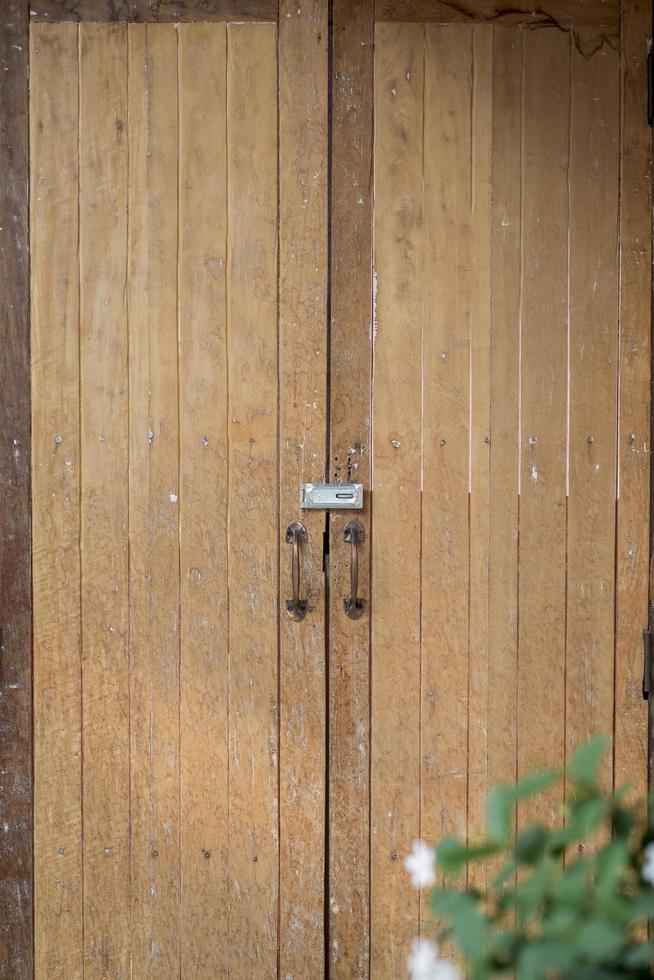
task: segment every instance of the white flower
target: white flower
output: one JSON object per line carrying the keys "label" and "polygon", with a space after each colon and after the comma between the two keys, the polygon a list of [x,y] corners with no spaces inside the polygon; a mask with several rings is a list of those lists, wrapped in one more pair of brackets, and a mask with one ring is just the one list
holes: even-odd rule
{"label": "white flower", "polygon": [[654,843],[650,843],[644,848],[645,860],[641,870],[641,875],[643,879],[651,885],[654,886]]}
{"label": "white flower", "polygon": [[414,842],[412,852],[405,858],[404,865],[411,877],[412,887],[419,888],[430,887],[435,884],[436,877],[435,872],[436,850],[419,840]]}
{"label": "white flower", "polygon": [[424,938],[412,940],[412,950],[407,960],[407,964],[411,980],[460,980],[461,974],[453,963],[440,957],[438,945],[432,941]]}

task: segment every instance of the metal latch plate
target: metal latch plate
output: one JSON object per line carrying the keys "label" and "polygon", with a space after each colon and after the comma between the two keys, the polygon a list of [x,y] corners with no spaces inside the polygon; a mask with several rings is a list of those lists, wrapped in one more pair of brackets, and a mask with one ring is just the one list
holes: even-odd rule
{"label": "metal latch plate", "polygon": [[354,509],[359,510],[363,508],[363,484],[320,484],[306,483],[301,485],[300,492],[300,507],[304,509]]}

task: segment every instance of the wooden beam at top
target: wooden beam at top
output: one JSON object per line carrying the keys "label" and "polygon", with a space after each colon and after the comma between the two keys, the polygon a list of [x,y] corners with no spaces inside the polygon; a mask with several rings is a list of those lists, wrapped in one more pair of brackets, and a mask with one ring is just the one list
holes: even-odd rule
{"label": "wooden beam at top", "polygon": [[512,0],[508,3],[498,0],[378,0],[376,19],[380,21],[406,21],[415,22],[462,23],[474,21],[485,22],[492,21],[504,24],[549,24],[565,29],[578,26],[595,26],[617,31],[619,27],[619,0],[539,0]]}
{"label": "wooden beam at top", "polygon": [[33,0],[30,4],[30,17],[32,21],[51,22],[71,21],[116,22],[162,22],[278,21],[278,0]]}

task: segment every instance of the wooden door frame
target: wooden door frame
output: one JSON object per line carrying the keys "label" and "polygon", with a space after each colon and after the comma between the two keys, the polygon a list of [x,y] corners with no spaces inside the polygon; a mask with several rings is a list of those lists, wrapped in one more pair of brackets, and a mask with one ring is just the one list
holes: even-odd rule
{"label": "wooden door frame", "polygon": [[[0,828],[0,906],[4,913],[0,939],[0,976],[22,980],[33,975],[32,597],[31,587],[30,356],[28,129],[28,36],[30,19],[56,22],[60,20],[125,21],[278,20],[278,0],[185,0],[160,7],[149,0],[32,0],[6,0],[0,6],[0,170],[5,176],[0,194],[0,268],[2,321],[5,326],[0,365],[0,525],[3,529],[0,568],[2,615],[0,622],[0,708],[2,712],[2,739],[0,743]],[[339,360],[337,346],[330,349],[332,372],[338,369],[341,391],[354,391],[366,386],[371,365],[372,263],[373,46],[375,20],[539,22],[566,29],[575,23],[574,0],[517,0],[508,14],[493,0],[332,0],[330,123],[331,189],[330,303],[328,312],[333,336],[348,344],[358,357]],[[628,216],[632,248],[624,247],[625,278],[620,313],[640,324],[643,344],[636,359],[624,351],[631,368],[620,399],[625,431],[650,431],[650,324],[642,309],[643,277],[650,275],[650,265],[636,262],[636,244],[644,244],[648,256],[651,238],[651,184],[643,179],[652,146],[635,122],[646,109],[645,72],[646,39],[651,33],[652,0],[629,3],[578,0],[586,22],[622,32],[624,90],[623,141],[630,151],[622,178],[621,207]],[[648,558],[652,553],[649,529],[642,524],[642,500],[649,490],[651,466],[644,454],[634,455],[621,446],[620,458],[631,489],[618,511],[618,545],[636,541],[639,571],[626,592],[617,623],[618,642],[631,647],[647,620]],[[331,398],[328,468],[337,477],[354,446],[359,477],[366,483],[369,477],[370,422],[364,399],[355,399],[347,419],[337,415]],[[328,797],[345,788],[353,748],[338,731],[338,720],[352,705],[352,691],[339,682],[339,659],[346,651],[339,633],[331,644],[328,692],[331,733],[339,735],[330,763]],[[344,863],[332,859],[347,841],[356,853],[369,846],[369,804],[365,792],[353,807],[357,820],[353,826],[349,810],[330,830],[327,859],[334,872]],[[369,633],[364,631],[353,659],[364,664],[355,680],[357,703],[369,704]],[[350,946],[369,942],[369,880],[361,909],[361,924],[351,923]],[[337,582],[346,570],[333,562],[330,604],[338,602]],[[333,519],[330,532],[334,545],[342,533],[341,521]],[[336,883],[344,892],[345,908],[354,882]],[[336,920],[326,912],[327,931],[337,928]],[[362,785],[369,788],[367,772]]]}

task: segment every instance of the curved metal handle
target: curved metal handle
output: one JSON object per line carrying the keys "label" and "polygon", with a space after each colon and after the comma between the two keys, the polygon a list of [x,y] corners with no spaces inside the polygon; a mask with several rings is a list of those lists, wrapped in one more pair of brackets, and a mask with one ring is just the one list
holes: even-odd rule
{"label": "curved metal handle", "polygon": [[350,583],[351,595],[343,599],[345,614],[352,619],[358,619],[363,613],[366,601],[358,596],[358,544],[365,540],[365,532],[362,526],[356,521],[349,521],[344,530],[344,541],[351,543],[352,549],[350,575]]}
{"label": "curved metal handle", "polygon": [[300,522],[293,522],[286,528],[285,541],[293,545],[292,558],[292,584],[293,598],[286,600],[286,612],[293,621],[301,621],[307,615],[307,601],[299,599],[300,585],[300,545],[307,542],[307,531]]}

